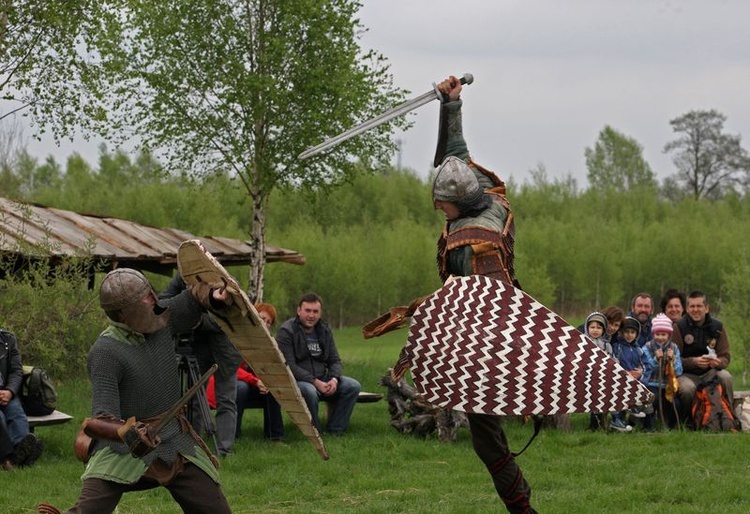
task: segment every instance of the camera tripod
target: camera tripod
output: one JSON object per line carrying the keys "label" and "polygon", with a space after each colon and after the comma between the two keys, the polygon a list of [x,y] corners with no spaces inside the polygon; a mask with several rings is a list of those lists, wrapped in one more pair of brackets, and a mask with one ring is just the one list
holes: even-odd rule
{"label": "camera tripod", "polygon": [[[188,405],[186,412],[187,419],[200,436],[203,430],[213,441],[215,450],[218,455],[218,443],[216,437],[217,430],[207,399],[205,387],[202,387]],[[181,389],[183,393],[199,380],[201,375],[200,368],[197,358],[193,353],[190,343],[190,338],[180,338],[176,351]]]}

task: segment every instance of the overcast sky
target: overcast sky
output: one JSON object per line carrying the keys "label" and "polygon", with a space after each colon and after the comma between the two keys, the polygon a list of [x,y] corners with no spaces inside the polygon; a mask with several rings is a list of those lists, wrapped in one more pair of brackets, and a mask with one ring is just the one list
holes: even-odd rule
{"label": "overcast sky", "polygon": [[[601,129],[607,124],[639,142],[658,179],[675,173],[670,157],[661,152],[667,142],[675,138],[668,121],[691,110],[716,109],[727,116],[726,132],[743,135],[743,146],[750,149],[750,0],[365,0],[360,20],[369,28],[363,43],[388,57],[396,83],[419,95],[445,76],[472,72],[476,82],[464,89],[464,131],[473,157],[480,163],[520,182],[528,177],[528,171],[543,162],[551,178],[571,174],[583,185],[586,175],[584,149],[593,146]],[[436,140],[438,108],[436,103],[419,108],[414,127],[399,137],[403,140],[402,164],[421,172],[429,170]]]}
{"label": "overcast sky", "polygon": [[[608,124],[641,143],[645,156],[660,180],[675,171],[670,159],[661,150],[674,136],[668,120],[695,109],[717,109],[728,117],[726,132],[743,135],[743,147],[750,147],[750,0],[365,0],[359,17],[368,31],[363,38],[363,47],[377,49],[388,58],[395,81],[415,96],[428,90],[433,82],[452,74],[473,73],[476,82],[464,89],[464,130],[474,159],[506,178],[512,175],[519,183],[528,177],[528,171],[543,162],[550,177],[563,177],[570,172],[583,186],[586,175],[584,149],[593,146],[601,129]],[[417,110],[412,130],[395,136],[402,140],[401,164],[425,175],[430,169],[436,139],[438,103],[431,103]],[[97,159],[97,145],[78,139],[57,149],[48,142],[30,142],[30,150],[41,158],[51,153],[62,162],[75,149],[93,164]]]}

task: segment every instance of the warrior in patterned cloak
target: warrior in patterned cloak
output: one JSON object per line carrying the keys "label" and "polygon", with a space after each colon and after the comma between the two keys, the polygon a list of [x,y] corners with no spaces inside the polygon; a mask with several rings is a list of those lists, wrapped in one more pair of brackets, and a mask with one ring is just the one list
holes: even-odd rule
{"label": "warrior in patterned cloak", "polygon": [[[460,92],[462,88],[460,81],[453,75],[436,86],[443,96],[441,107],[439,135],[435,163],[438,168],[432,188],[434,207],[445,212],[446,222],[438,243],[438,269],[443,282],[450,276],[483,275],[497,279],[517,287],[513,264],[513,245],[514,231],[513,216],[506,198],[504,183],[492,173],[470,160],[462,129]],[[474,449],[489,471],[498,494],[510,513],[535,513],[530,504],[531,490],[511,452],[498,415],[467,414]]]}

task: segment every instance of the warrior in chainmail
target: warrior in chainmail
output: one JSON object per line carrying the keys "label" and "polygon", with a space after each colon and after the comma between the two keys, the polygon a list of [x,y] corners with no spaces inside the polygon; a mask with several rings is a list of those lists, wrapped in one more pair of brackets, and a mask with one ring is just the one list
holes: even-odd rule
{"label": "warrior in chainmail", "polygon": [[[462,87],[457,77],[450,77],[437,86],[443,97],[441,108],[439,137],[434,163],[438,168],[433,185],[434,208],[445,212],[446,223],[438,243],[438,269],[443,282],[450,276],[486,275],[518,287],[514,272],[513,253],[514,224],[510,206],[505,196],[505,185],[496,175],[471,161],[462,131],[460,91]],[[474,449],[489,471],[497,492],[510,513],[535,513],[530,504],[531,489],[511,453],[498,415],[467,414]]]}
{"label": "warrior in chainmail", "polygon": [[[151,285],[143,275],[135,270],[122,268],[112,271],[103,280],[100,291],[100,303],[109,320],[109,325],[100,335],[89,353],[87,365],[92,385],[92,416],[101,419],[126,420],[133,417],[140,422],[153,424],[181,398],[181,389],[175,353],[175,335],[191,330],[200,321],[203,308],[189,290],[167,300],[158,301]],[[131,454],[128,446],[120,441],[94,439],[90,449],[91,455],[83,476],[83,487],[76,505],[67,511],[72,513],[113,512],[124,492],[165,486],[186,513],[227,513],[231,511],[220,487],[216,460],[182,416],[177,416],[166,423],[158,434],[160,441],[153,450],[139,457]],[[209,290],[203,292],[204,303],[219,307],[228,300],[225,291]],[[40,512],[56,512],[52,505],[39,506]]]}

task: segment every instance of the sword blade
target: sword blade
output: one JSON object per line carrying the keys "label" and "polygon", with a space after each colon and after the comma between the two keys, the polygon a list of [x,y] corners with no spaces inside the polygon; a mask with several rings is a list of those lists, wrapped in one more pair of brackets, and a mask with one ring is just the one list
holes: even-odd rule
{"label": "sword blade", "polygon": [[[327,149],[337,145],[359,134],[372,129],[392,119],[405,114],[425,104],[442,97],[434,84],[432,89],[419,96],[402,103],[373,118],[351,128],[338,135],[332,137],[319,144],[304,151],[297,157],[301,160],[311,157]],[[460,80],[462,84],[471,84],[473,81],[473,75],[466,73]]]}
{"label": "sword blade", "polygon": [[176,416],[179,412],[208,381],[218,368],[218,364],[213,364],[183,395],[161,418],[157,425],[154,426],[154,433],[158,434],[164,426]]}

